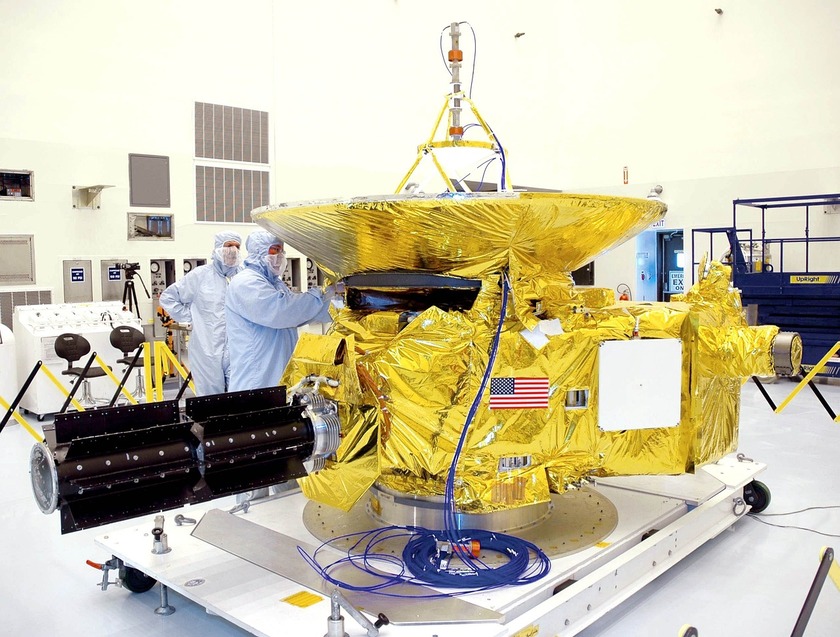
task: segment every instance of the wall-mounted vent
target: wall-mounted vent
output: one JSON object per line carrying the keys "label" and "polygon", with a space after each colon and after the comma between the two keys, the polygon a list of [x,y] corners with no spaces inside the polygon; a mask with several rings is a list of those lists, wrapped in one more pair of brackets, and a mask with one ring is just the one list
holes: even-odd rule
{"label": "wall-mounted vent", "polygon": [[19,306],[34,305],[43,305],[52,303],[52,290],[47,288],[22,291],[0,291],[0,323],[6,326],[10,329],[13,329],[13,320],[14,308]]}
{"label": "wall-mounted vent", "polygon": [[0,285],[35,284],[34,235],[0,235]]}
{"label": "wall-mounted vent", "polygon": [[195,102],[195,157],[200,158],[269,164],[269,129],[267,112],[229,106]]}
{"label": "wall-mounted vent", "polygon": [[268,204],[270,199],[269,132],[269,121],[267,112],[237,107],[195,102],[196,209],[196,221],[201,222],[234,223],[251,223],[250,212],[255,208]]}
{"label": "wall-mounted vent", "polygon": [[269,204],[269,172],[214,166],[196,166],[196,221],[210,222],[241,223],[251,222],[250,213],[252,209]]}

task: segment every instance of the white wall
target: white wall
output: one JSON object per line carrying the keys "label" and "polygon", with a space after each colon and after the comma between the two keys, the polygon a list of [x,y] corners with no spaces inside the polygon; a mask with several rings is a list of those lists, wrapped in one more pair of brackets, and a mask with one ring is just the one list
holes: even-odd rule
{"label": "white wall", "polygon": [[[35,233],[39,284],[52,286],[61,297],[61,258],[94,255],[134,258],[204,256],[219,225],[194,223],[193,166],[193,102],[206,101],[271,111],[274,134],[272,199],[276,201],[392,192],[413,159],[417,143],[425,141],[449,84],[438,48],[439,34],[452,21],[469,20],[479,39],[473,98],[506,147],[514,183],[643,197],[658,182],[671,209],[667,225],[675,228],[729,224],[733,198],[840,191],[840,87],[835,66],[840,56],[840,3],[812,0],[798,2],[627,0],[560,1],[442,0],[314,0],[304,3],[287,0],[198,0],[130,2],[126,0],[0,2],[6,27],[0,45],[0,167],[36,170],[36,202],[0,202],[0,233]],[[169,243],[126,242],[125,215],[128,210],[127,153],[170,155],[176,242]],[[632,242],[597,260],[596,284],[614,288],[634,266]],[[103,192],[101,211],[72,211],[69,188],[96,183],[116,184]],[[461,42],[469,60],[472,40],[467,28]],[[629,185],[622,185],[622,167],[629,166]]]}
{"label": "white wall", "polygon": [[[195,224],[193,102],[209,101],[265,110],[273,109],[270,89],[273,72],[271,2],[248,0],[258,19],[221,1],[190,2],[85,0],[71,3],[52,0],[17,2],[1,0],[0,9],[6,27],[0,45],[0,168],[34,170],[34,202],[0,201],[0,234],[35,234],[37,285],[53,287],[55,301],[63,300],[61,261],[66,258],[93,258],[94,299],[100,299],[99,259],[124,258],[141,263],[141,275],[149,284],[149,258],[209,257],[213,234],[226,227],[218,224]],[[162,154],[170,157],[171,208],[129,208],[128,153]],[[175,242],[127,241],[126,216],[128,212],[173,212]],[[72,210],[72,187],[96,184],[115,185],[102,191],[100,210]],[[151,317],[151,306],[138,283],[137,292],[144,317]]]}

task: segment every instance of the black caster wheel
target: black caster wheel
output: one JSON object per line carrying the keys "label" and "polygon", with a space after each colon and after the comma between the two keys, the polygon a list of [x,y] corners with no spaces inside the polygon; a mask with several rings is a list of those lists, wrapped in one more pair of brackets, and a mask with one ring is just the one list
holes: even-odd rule
{"label": "black caster wheel", "polygon": [[134,593],[142,593],[151,589],[157,581],[144,573],[132,567],[125,566],[122,576],[122,583],[125,588]]}
{"label": "black caster wheel", "polygon": [[771,500],[771,495],[768,487],[762,482],[754,480],[745,486],[743,494],[744,500],[751,508],[751,513],[759,513],[765,510],[768,506]]}
{"label": "black caster wheel", "polygon": [[36,417],[38,422],[43,422],[45,418],[45,415],[43,414],[38,414]]}

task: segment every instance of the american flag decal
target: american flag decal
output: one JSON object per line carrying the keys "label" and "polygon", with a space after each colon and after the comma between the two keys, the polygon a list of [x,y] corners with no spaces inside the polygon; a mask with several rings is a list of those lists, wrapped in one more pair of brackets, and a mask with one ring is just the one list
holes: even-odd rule
{"label": "american flag decal", "polygon": [[536,409],[548,407],[549,382],[547,377],[536,378],[516,377],[499,377],[491,379],[490,398],[489,409]]}

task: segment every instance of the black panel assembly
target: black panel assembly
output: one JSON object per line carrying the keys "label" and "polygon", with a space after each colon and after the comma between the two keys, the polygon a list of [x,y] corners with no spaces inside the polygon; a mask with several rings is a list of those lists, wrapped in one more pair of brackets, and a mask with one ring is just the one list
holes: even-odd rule
{"label": "black panel assembly", "polygon": [[60,509],[62,534],[275,484],[304,476],[322,467],[325,458],[335,452],[341,435],[334,402],[312,394],[297,396],[287,405],[285,386],[187,399],[183,415],[174,401],[59,414],[52,425],[44,426],[45,442],[34,446],[30,459],[32,486],[37,504],[45,514]]}

